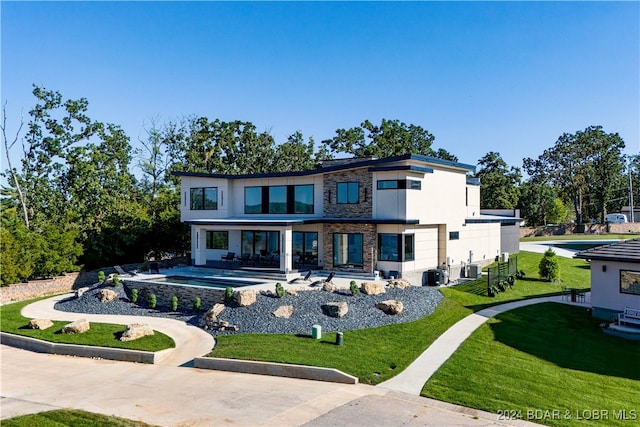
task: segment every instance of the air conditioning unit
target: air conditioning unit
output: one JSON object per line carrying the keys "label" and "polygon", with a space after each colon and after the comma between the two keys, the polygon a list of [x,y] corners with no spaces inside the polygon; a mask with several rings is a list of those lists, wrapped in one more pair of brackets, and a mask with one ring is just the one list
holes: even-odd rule
{"label": "air conditioning unit", "polygon": [[504,263],[508,262],[509,258],[509,253],[507,252],[503,252],[502,254],[501,252],[500,262]]}
{"label": "air conditioning unit", "polygon": [[482,273],[482,269],[480,265],[478,264],[470,264],[469,267],[468,277],[471,278],[475,279],[481,277]]}

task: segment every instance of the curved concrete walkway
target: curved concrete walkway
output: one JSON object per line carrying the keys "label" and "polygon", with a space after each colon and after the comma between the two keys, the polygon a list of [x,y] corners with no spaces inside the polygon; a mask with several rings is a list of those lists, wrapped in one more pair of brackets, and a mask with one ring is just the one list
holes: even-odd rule
{"label": "curved concrete walkway", "polygon": [[42,300],[26,306],[21,311],[22,315],[29,318],[40,318],[53,320],[72,321],[84,318],[91,322],[122,324],[143,323],[150,325],[153,329],[168,335],[175,341],[176,347],[162,351],[157,364],[168,366],[179,366],[191,363],[195,357],[199,357],[208,354],[215,345],[215,340],[210,334],[195,326],[189,325],[181,321],[158,317],[111,315],[75,313],[55,310],[54,305],[59,301],[69,297],[74,294],[65,294]]}

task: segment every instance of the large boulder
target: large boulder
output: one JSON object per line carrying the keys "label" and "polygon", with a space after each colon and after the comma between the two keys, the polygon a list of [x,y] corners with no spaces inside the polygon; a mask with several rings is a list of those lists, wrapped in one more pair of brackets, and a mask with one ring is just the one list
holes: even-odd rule
{"label": "large boulder", "polygon": [[361,285],[360,289],[362,293],[369,295],[377,295],[382,294],[386,292],[384,286],[375,282],[363,282]]}
{"label": "large boulder", "polygon": [[280,306],[280,307],[271,313],[276,317],[289,319],[293,314],[293,306],[289,305],[285,306]]}
{"label": "large boulder", "polygon": [[53,326],[53,322],[51,320],[45,319],[31,319],[29,323],[29,328],[31,329],[35,329],[42,330],[47,329],[52,326]]}
{"label": "large boulder", "polygon": [[105,303],[110,302],[118,298],[118,293],[110,289],[101,289],[99,293],[99,298],[101,302]]}
{"label": "large boulder", "polygon": [[348,310],[348,304],[345,302],[330,302],[322,305],[322,310],[324,314],[328,316],[337,318],[342,317],[347,314]]}
{"label": "large boulder", "polygon": [[84,333],[90,329],[90,325],[87,319],[80,319],[66,325],[62,329],[62,334],[73,334]]}
{"label": "large boulder", "polygon": [[132,324],[127,326],[127,328],[120,338],[120,341],[129,341],[137,339],[146,336],[150,335],[154,335],[154,331],[149,325],[143,324]]}
{"label": "large boulder", "polygon": [[323,285],[322,290],[326,292],[332,292],[336,291],[337,288],[336,287],[333,283],[329,282],[325,282]]}
{"label": "large boulder", "polygon": [[234,298],[236,302],[237,302],[239,306],[248,306],[254,304],[256,301],[256,292],[252,290],[242,290],[234,292]]}
{"label": "large boulder", "polygon": [[398,279],[392,279],[388,281],[388,283],[389,287],[394,288],[398,288],[403,289],[407,288],[411,286],[411,283],[405,279],[400,278]]}
{"label": "large boulder", "polygon": [[392,315],[400,315],[403,311],[403,304],[401,301],[393,300],[386,300],[376,304],[376,308],[382,310],[385,314]]}
{"label": "large boulder", "polygon": [[296,289],[290,288],[286,290],[286,293],[287,295],[296,296],[298,295],[298,291]]}
{"label": "large boulder", "polygon": [[221,312],[225,309],[225,305],[224,304],[216,303],[212,308],[205,313],[205,316],[209,318],[217,320],[218,317]]}

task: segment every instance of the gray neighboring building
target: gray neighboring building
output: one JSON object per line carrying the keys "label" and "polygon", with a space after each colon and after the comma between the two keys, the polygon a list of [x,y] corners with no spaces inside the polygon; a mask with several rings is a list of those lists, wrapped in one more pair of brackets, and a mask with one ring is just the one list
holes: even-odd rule
{"label": "gray neighboring building", "polygon": [[634,239],[591,249],[577,253],[574,258],[589,260],[591,264],[591,295],[592,313],[594,317],[609,320],[614,319],[618,312],[622,312],[626,307],[640,309],[640,239]]}
{"label": "gray neighboring building", "polygon": [[520,216],[520,209],[481,209],[480,213],[482,217],[491,219],[500,222],[501,226],[501,240],[500,253],[519,253],[520,235],[520,226],[524,220]]}

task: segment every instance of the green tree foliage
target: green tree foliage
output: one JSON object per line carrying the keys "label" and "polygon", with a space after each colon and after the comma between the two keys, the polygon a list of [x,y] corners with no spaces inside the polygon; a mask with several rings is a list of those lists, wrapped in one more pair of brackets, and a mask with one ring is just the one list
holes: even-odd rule
{"label": "green tree foliage", "polygon": [[539,264],[539,273],[540,277],[552,282],[558,279],[560,274],[560,269],[559,264],[556,253],[552,249],[548,249],[545,253]]}
{"label": "green tree foliage", "polygon": [[337,129],[334,138],[322,141],[329,149],[331,153],[346,153],[360,158],[374,157],[381,158],[407,154],[418,154],[427,156],[440,157],[447,160],[458,159],[443,149],[435,151],[431,148],[435,138],[431,133],[419,126],[411,124],[408,125],[398,120],[389,120],[383,119],[378,127],[366,119],[359,127],[347,129]]}
{"label": "green tree foliage", "polygon": [[611,202],[619,196],[620,189],[625,187],[623,172],[625,167],[622,152],[625,146],[624,141],[617,133],[605,133],[600,126],[592,126],[572,134],[563,133],[552,148],[548,149],[537,159],[528,158],[524,160],[524,166],[527,172],[536,182],[547,183],[557,188],[573,206],[577,222],[581,224],[585,218],[596,217],[602,221]]}
{"label": "green tree foliage", "polygon": [[519,196],[519,186],[521,178],[521,174],[519,168],[509,168],[498,152],[490,152],[479,160],[479,169],[475,177],[480,178],[481,186],[480,202],[482,208],[489,209],[513,209],[517,207]]}

